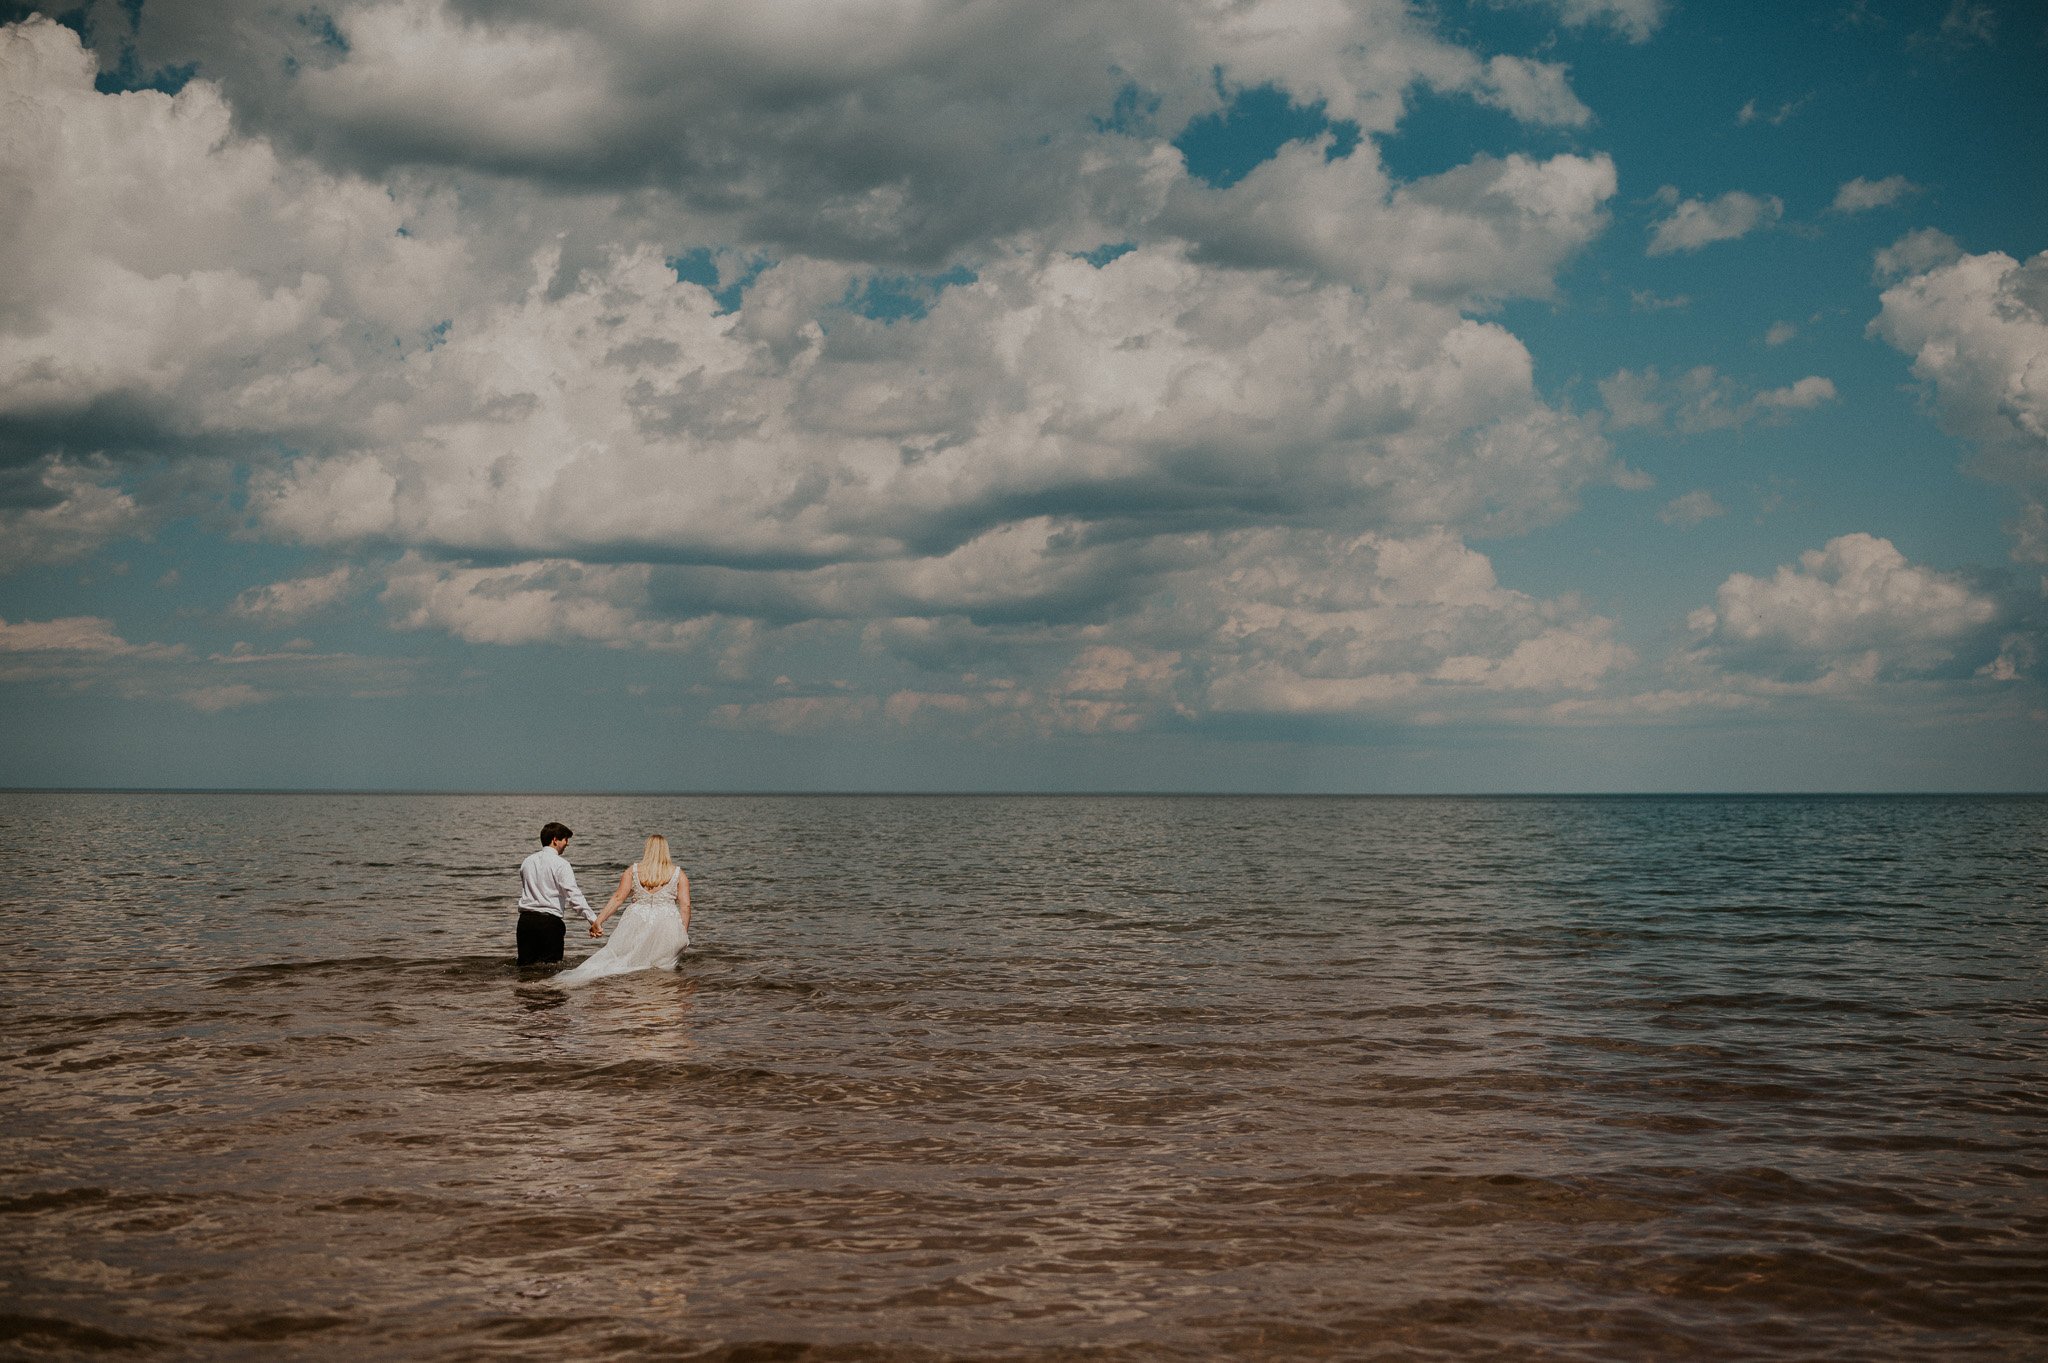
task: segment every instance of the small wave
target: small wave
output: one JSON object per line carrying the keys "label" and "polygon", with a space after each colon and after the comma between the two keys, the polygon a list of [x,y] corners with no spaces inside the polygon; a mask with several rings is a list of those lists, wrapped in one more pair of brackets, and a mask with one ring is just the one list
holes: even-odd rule
{"label": "small wave", "polygon": [[121,1352],[152,1350],[163,1347],[163,1341],[148,1335],[118,1331],[80,1321],[53,1316],[0,1312],[0,1342],[20,1344],[39,1354],[51,1349]]}
{"label": "small wave", "polygon": [[353,1322],[344,1316],[315,1313],[311,1314],[257,1314],[233,1317],[194,1328],[196,1337],[227,1343],[282,1343],[350,1326]]}
{"label": "small wave", "polygon": [[590,1092],[653,1092],[683,1089],[738,1092],[799,1081],[792,1076],[763,1066],[637,1059],[587,1064],[548,1060],[469,1061],[444,1072],[421,1076],[429,1086],[441,1089],[484,1089],[507,1092],[576,1090]]}

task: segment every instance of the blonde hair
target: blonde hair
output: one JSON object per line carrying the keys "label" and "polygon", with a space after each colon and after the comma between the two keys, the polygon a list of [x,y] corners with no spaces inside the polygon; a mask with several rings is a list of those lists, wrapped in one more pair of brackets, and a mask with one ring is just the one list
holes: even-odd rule
{"label": "blonde hair", "polygon": [[657,834],[648,836],[644,844],[642,856],[636,868],[637,879],[642,886],[648,889],[655,889],[665,885],[673,875],[675,868],[671,858],[667,841],[664,836]]}

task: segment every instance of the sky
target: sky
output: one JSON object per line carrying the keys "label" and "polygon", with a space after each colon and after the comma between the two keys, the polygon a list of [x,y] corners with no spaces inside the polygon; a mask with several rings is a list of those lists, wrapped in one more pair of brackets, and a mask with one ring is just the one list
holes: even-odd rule
{"label": "sky", "polygon": [[2020,0],[1441,0],[754,0],[746,5],[638,0],[93,0],[74,8],[0,8],[0,785],[384,789],[1452,792],[2043,790],[2048,780],[2048,11]]}

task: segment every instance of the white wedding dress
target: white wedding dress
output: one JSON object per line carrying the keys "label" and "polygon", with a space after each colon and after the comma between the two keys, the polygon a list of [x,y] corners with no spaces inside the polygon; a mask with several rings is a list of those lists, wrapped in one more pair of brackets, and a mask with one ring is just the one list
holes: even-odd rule
{"label": "white wedding dress", "polygon": [[632,893],[603,946],[577,966],[552,978],[556,985],[575,986],[606,977],[649,969],[673,970],[680,952],[688,946],[689,938],[679,912],[678,895],[682,872],[679,868],[666,884],[650,890],[640,882],[637,864],[631,870]]}

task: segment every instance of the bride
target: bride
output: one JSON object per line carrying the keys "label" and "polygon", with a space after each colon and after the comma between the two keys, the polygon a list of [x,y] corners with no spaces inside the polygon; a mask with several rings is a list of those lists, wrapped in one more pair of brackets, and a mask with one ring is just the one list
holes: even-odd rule
{"label": "bride", "polygon": [[622,874],[617,887],[593,927],[593,935],[601,935],[604,924],[625,904],[618,926],[605,945],[574,968],[554,977],[554,983],[570,987],[600,978],[648,969],[673,970],[681,950],[688,946],[691,910],[689,880],[671,859],[667,840],[659,834],[647,837],[641,859]]}

